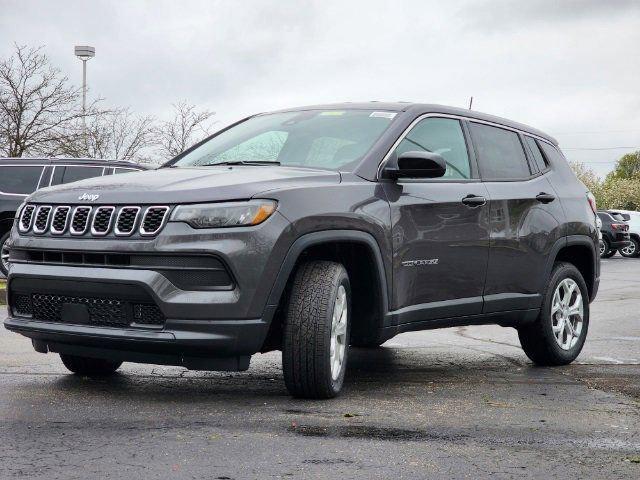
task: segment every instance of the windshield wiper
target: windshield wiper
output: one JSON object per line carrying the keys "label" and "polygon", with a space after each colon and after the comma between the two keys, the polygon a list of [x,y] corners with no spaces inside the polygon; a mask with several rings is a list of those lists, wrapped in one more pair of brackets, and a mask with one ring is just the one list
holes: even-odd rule
{"label": "windshield wiper", "polygon": [[229,165],[281,165],[281,162],[277,161],[257,160],[236,160],[232,161],[227,161],[219,162],[203,165],[204,166]]}

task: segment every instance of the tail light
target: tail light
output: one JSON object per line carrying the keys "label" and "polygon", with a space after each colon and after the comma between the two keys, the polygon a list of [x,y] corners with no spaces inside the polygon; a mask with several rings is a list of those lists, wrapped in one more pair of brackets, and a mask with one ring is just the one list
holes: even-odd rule
{"label": "tail light", "polygon": [[611,226],[613,230],[622,231],[628,231],[629,227],[627,224],[613,223],[612,222]]}
{"label": "tail light", "polygon": [[597,213],[597,209],[596,200],[594,196],[591,192],[588,192],[587,195],[588,202],[591,209],[595,216]]}

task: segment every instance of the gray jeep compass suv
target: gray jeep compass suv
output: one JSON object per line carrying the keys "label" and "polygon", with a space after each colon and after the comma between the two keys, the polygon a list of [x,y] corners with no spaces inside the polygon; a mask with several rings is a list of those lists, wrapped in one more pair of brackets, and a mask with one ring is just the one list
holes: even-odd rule
{"label": "gray jeep compass suv", "polygon": [[251,116],[217,133],[154,171],[93,179],[36,191],[25,200],[12,229],[6,328],[30,337],[37,352],[56,352],[70,371],[85,375],[111,374],[125,361],[185,366],[190,369],[247,370],[252,353],[281,349],[285,383],[292,395],[322,399],[336,395],[342,387],[350,347],[376,347],[400,332],[476,324],[496,324],[516,328],[524,351],[536,365],[563,365],[574,360],[584,345],[589,323],[589,307],[599,285],[598,235],[593,197],[574,176],[552,137],[522,124],[471,111],[433,105],[398,103],[350,103],[293,109]]}

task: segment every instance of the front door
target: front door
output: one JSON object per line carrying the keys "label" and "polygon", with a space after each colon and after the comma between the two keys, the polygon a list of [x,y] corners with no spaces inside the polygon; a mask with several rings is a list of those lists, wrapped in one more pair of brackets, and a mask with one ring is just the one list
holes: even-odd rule
{"label": "front door", "polygon": [[400,179],[396,182],[385,183],[385,190],[390,203],[393,240],[393,307],[400,323],[405,323],[481,313],[483,291],[488,259],[489,231],[489,200],[486,187],[478,179],[474,161],[460,120],[450,118],[428,117],[416,124],[402,140],[392,155],[410,151],[428,151],[440,154],[448,162],[444,177],[433,179]]}

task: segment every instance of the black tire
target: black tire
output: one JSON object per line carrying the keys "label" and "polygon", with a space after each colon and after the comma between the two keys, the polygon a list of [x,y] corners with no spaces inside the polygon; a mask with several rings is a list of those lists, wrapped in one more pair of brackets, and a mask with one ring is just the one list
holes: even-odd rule
{"label": "black tire", "polygon": [[[348,356],[350,322],[349,321],[351,292],[348,275],[342,264],[329,261],[310,261],[300,266],[295,274],[286,310],[282,352],[284,378],[287,389],[293,397],[323,399],[335,397],[342,389]],[[341,285],[346,292],[347,319],[343,361],[337,378],[333,378],[331,364],[331,344],[332,322],[335,301]]]}
{"label": "black tire", "polygon": [[[544,298],[539,316],[533,324],[517,329],[521,345],[525,353],[537,366],[552,366],[565,365],[574,361],[582,349],[588,332],[589,320],[589,299],[587,287],[581,274],[576,267],[569,263],[557,262],[554,266]],[[582,330],[575,345],[567,350],[562,349],[557,342],[552,330],[551,303],[556,289],[560,283],[567,278],[573,279],[579,287],[583,302],[583,321]]]}
{"label": "black tire", "polygon": [[122,362],[102,359],[91,358],[65,354],[60,354],[61,359],[66,368],[75,374],[86,376],[95,376],[95,377],[112,375],[122,364]]}
{"label": "black tire", "polygon": [[[5,244],[9,238],[10,236],[10,230],[0,237],[0,254],[5,255]],[[8,269],[6,265],[4,260],[0,262],[0,272],[6,277],[8,274]]]}
{"label": "black tire", "polygon": [[606,259],[610,258],[614,256],[617,250],[613,249],[611,249],[609,241],[605,238],[603,237],[601,241],[602,242],[602,246],[600,248],[600,257]]}
{"label": "black tire", "polygon": [[623,257],[628,258],[637,258],[640,254],[640,242],[634,237],[630,237],[630,245],[625,249],[618,249],[618,251]]}

